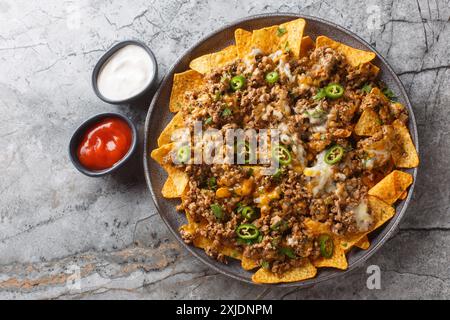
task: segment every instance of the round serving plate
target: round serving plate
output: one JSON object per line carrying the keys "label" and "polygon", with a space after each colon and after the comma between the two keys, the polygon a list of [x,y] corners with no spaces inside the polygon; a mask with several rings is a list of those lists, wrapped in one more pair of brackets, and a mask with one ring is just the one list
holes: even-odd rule
{"label": "round serving plate", "polygon": [[[250,31],[268,26],[280,24],[298,18],[304,18],[306,22],[306,28],[304,34],[314,39],[321,34],[353,47],[375,52],[377,56],[374,62],[381,70],[380,77],[397,95],[399,101],[407,107],[410,116],[409,127],[413,141],[418,152],[418,138],[415,117],[409,100],[403,86],[391,67],[381,55],[365,41],[346,29],[330,22],[314,17],[292,14],[285,14],[277,13],[251,16],[232,23],[210,34],[201,40],[180,57],[170,69],[166,75],[154,96],[148,112],[145,125],[144,152],[144,167],[146,180],[156,207],[163,220],[180,243],[196,257],[209,266],[219,272],[235,279],[250,283],[253,272],[246,271],[241,266],[239,261],[233,259],[226,265],[207,256],[203,250],[184,243],[179,234],[179,227],[186,223],[185,216],[176,211],[176,206],[180,203],[179,199],[166,199],[162,197],[161,191],[167,175],[160,165],[150,158],[150,152],[157,147],[157,138],[173,116],[169,109],[169,102],[174,72],[178,73],[188,70],[190,61],[199,56],[220,50],[229,45],[234,43],[234,30],[239,27]],[[371,245],[369,249],[365,250],[354,248],[347,254],[348,262],[348,269],[344,271],[330,268],[320,268],[315,278],[293,283],[285,283],[269,285],[279,287],[307,287],[345,274],[359,266],[380,248],[394,231],[405,212],[412,196],[418,168],[407,170],[414,177],[414,181],[409,190],[407,198],[396,205],[396,215],[382,227],[370,234]]]}

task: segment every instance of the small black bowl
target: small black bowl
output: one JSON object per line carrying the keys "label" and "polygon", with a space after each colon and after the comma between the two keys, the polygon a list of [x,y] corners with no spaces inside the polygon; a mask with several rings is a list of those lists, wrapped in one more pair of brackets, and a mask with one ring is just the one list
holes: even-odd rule
{"label": "small black bowl", "polygon": [[[76,129],[71,138],[69,144],[69,156],[71,161],[76,168],[82,173],[88,176],[93,177],[99,177],[110,173],[118,169],[123,166],[125,162],[131,158],[132,154],[136,151],[138,138],[137,137],[137,131],[136,127],[133,122],[123,115],[116,113],[102,113],[94,116],[90,118],[85,121]],[[77,149],[87,129],[96,123],[107,117],[114,117],[119,118],[125,121],[129,126],[132,132],[132,140],[130,148],[121,160],[116,163],[110,168],[105,169],[101,170],[91,170],[84,167],[80,162],[77,155]]]}
{"label": "small black bowl", "polygon": [[[106,52],[99,60],[94,68],[92,75],[92,86],[95,93],[99,98],[105,102],[112,104],[127,104],[141,97],[146,93],[153,87],[157,80],[158,68],[156,59],[152,51],[146,45],[141,42],[134,40],[127,40],[119,43],[115,45]],[[103,66],[108,60],[111,56],[119,50],[128,45],[136,45],[142,47],[148,54],[154,65],[154,71],[151,80],[146,88],[145,88],[139,93],[127,99],[123,100],[111,100],[101,94],[98,88],[97,83],[97,79],[100,72]]]}

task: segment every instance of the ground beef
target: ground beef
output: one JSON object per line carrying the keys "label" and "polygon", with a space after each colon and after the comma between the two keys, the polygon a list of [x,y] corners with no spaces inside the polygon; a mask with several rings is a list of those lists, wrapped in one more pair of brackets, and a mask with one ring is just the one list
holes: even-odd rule
{"label": "ground beef", "polygon": [[[186,93],[187,103],[181,108],[185,121],[192,134],[194,121],[202,121],[206,128],[215,128],[224,131],[228,128],[252,128],[257,129],[278,128],[282,134],[282,140],[294,157],[292,165],[282,167],[274,176],[255,175],[248,167],[225,164],[179,165],[187,173],[189,180],[187,192],[183,196],[179,209],[187,212],[192,220],[203,226],[194,230],[180,230],[184,241],[191,243],[199,237],[205,237],[210,245],[205,250],[208,255],[226,263],[223,251],[224,246],[256,261],[273,272],[279,274],[305,263],[305,257],[314,259],[320,256],[320,249],[316,237],[311,234],[305,226],[305,220],[310,219],[329,225],[334,233],[341,235],[353,234],[357,231],[353,211],[355,207],[366,199],[369,186],[391,169],[389,158],[369,159],[370,150],[384,139],[389,140],[392,133],[385,127],[397,119],[406,125],[408,117],[404,107],[377,95],[361,90],[365,84],[377,85],[373,66],[365,64],[355,68],[348,64],[344,56],[332,48],[321,47],[312,50],[308,56],[297,60],[285,53],[284,71],[289,68],[291,75],[281,71],[280,57],[259,55],[248,61],[237,60],[207,75],[207,83],[202,89]],[[313,178],[303,174],[303,167],[316,165],[318,154],[335,144],[342,146],[345,150],[344,158],[333,167],[330,185],[317,195],[313,195],[310,186]],[[362,112],[369,108],[376,110],[384,126],[380,132],[369,138],[355,137],[352,133],[356,120]],[[333,82],[340,83],[345,89],[343,97],[336,99],[318,99],[315,95],[326,85]],[[244,223],[252,223],[260,232],[259,238],[251,242],[240,241],[236,234],[237,227]],[[230,89],[230,80],[237,74],[245,76],[247,84],[241,89],[235,92]],[[254,220],[249,220],[243,216],[241,208],[247,206],[253,207],[259,216]],[[273,70],[280,73],[279,81],[274,84],[266,83],[265,75]],[[212,211],[212,205],[221,206],[220,217]],[[218,196],[219,189],[228,196]],[[274,196],[267,200],[268,195]]]}

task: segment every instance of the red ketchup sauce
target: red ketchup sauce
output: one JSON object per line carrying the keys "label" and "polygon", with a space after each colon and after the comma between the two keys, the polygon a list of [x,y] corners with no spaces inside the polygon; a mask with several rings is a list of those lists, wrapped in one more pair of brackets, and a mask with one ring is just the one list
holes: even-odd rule
{"label": "red ketchup sauce", "polygon": [[116,117],[109,117],[101,120],[86,131],[82,140],[77,149],[77,155],[81,164],[88,169],[93,170],[101,170],[110,168],[124,157],[130,148],[132,141],[132,131],[126,121]]}

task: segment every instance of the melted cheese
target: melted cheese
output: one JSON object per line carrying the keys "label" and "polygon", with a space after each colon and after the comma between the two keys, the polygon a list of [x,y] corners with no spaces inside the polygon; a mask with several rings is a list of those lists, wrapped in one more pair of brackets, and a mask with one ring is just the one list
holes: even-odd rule
{"label": "melted cheese", "polygon": [[288,78],[290,82],[294,82],[295,80],[295,76],[293,76],[290,70],[289,64],[286,64],[281,58],[278,65],[278,71],[279,69],[280,73],[285,74],[287,78]]}
{"label": "melted cheese", "polygon": [[326,151],[324,151],[317,155],[317,160],[316,164],[312,167],[308,167],[304,169],[304,175],[314,178],[310,181],[314,187],[312,189],[313,195],[316,196],[320,192],[324,190],[326,191],[330,191],[335,189],[335,187],[332,183],[332,179],[333,173],[332,166],[326,164],[324,160]]}
{"label": "melted cheese", "polygon": [[373,217],[368,213],[368,207],[367,203],[363,200],[358,206],[353,209],[354,215],[354,216],[358,230],[358,231],[363,232],[368,231],[369,228],[373,221]]}

